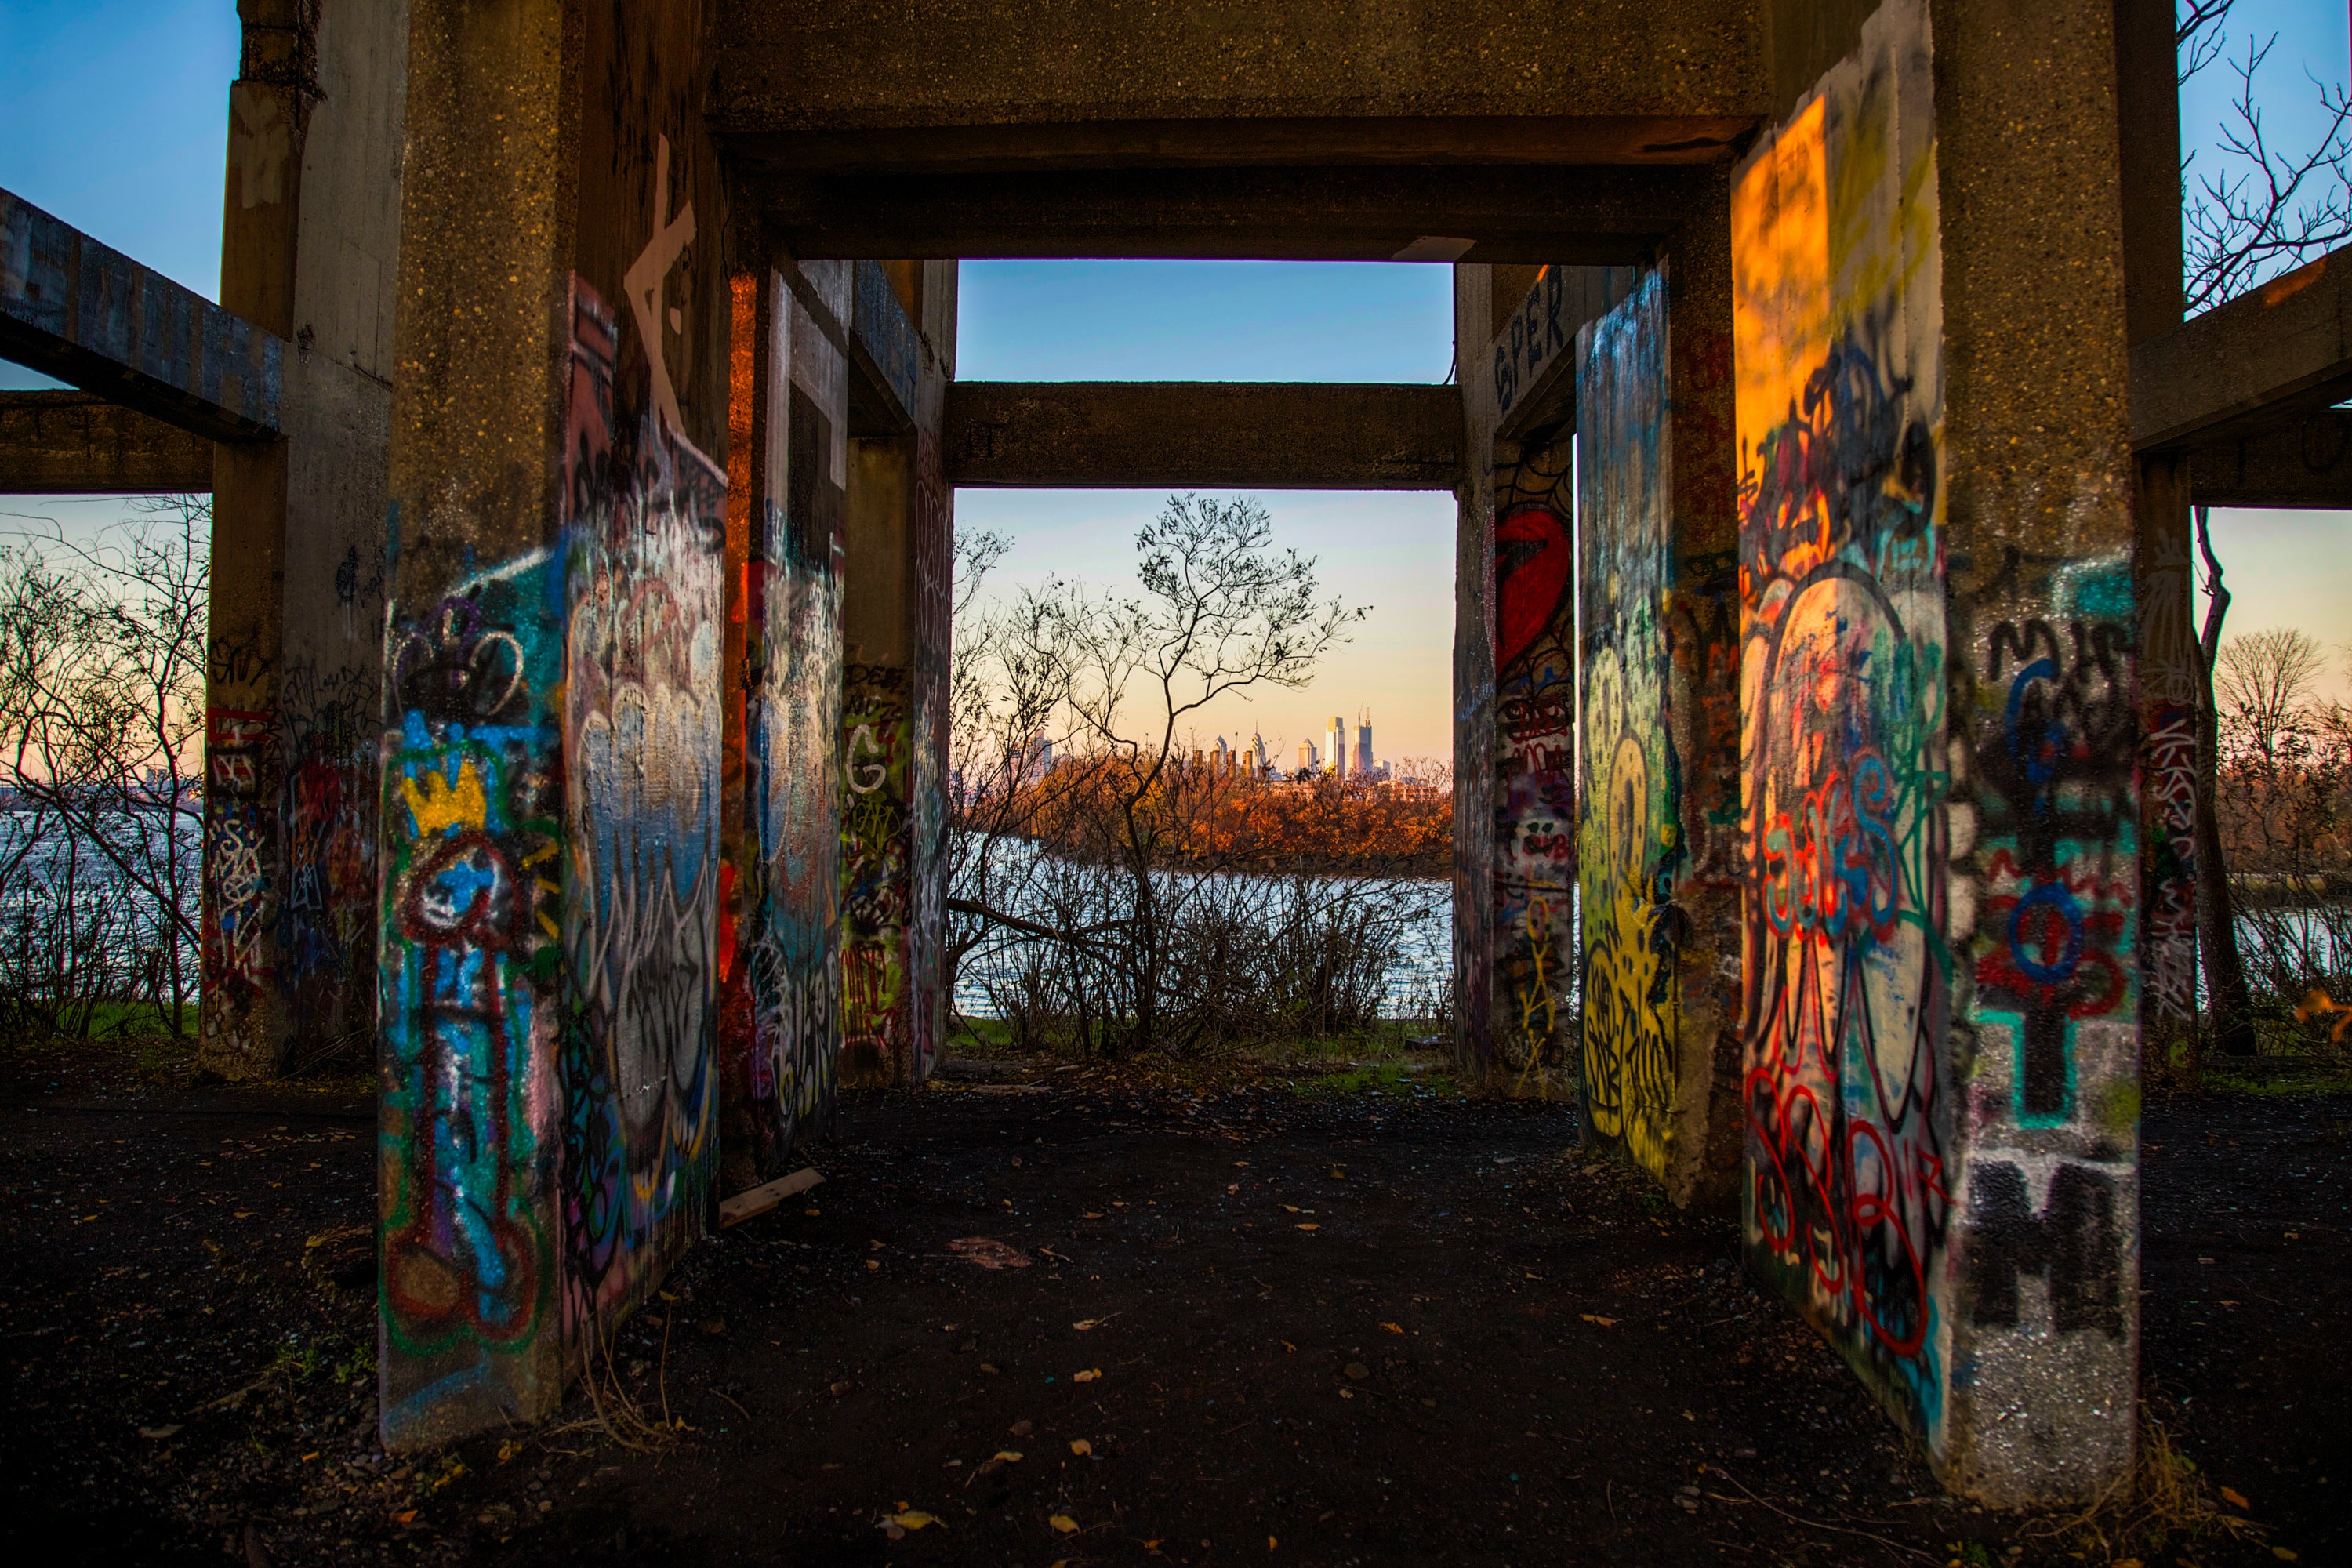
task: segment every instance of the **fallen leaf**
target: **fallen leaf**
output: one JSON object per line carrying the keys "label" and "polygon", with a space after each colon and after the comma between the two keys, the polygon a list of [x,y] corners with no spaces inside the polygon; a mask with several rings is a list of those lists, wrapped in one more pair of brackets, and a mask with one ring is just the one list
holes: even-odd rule
{"label": "fallen leaf", "polygon": [[1614,1326],[1620,1320],[1590,1313],[1580,1314],[1583,1321],[1605,1327]]}
{"label": "fallen leaf", "polygon": [[1366,1364],[1360,1362],[1349,1362],[1343,1370],[1346,1376],[1354,1381],[1364,1381],[1371,1375],[1370,1370]]}
{"label": "fallen leaf", "polygon": [[2273,1546],[2272,1550],[2274,1557],[2282,1561],[2292,1562],[2299,1560],[2296,1552],[2283,1546]]}
{"label": "fallen leaf", "polygon": [[1083,1214],[1082,1217],[1090,1220],[1104,1217],[1099,1212],[1088,1211]]}
{"label": "fallen leaf", "polygon": [[1027,1436],[1034,1429],[1034,1423],[1026,1418],[1012,1424],[1008,1430],[1016,1436]]}
{"label": "fallen leaf", "polygon": [[1090,1441],[1086,1438],[1070,1440],[1068,1447],[1072,1454],[1077,1456],[1088,1456],[1093,1452]]}
{"label": "fallen leaf", "polygon": [[840,1380],[830,1384],[829,1392],[837,1396],[846,1394],[855,1388],[854,1380]]}
{"label": "fallen leaf", "polygon": [[907,1530],[919,1530],[932,1524],[940,1522],[936,1517],[919,1510],[908,1510],[892,1516],[890,1521]]}
{"label": "fallen leaf", "polygon": [[1276,1549],[1278,1543],[1276,1536],[1269,1535],[1267,1539],[1267,1548],[1270,1552]]}
{"label": "fallen leaf", "polygon": [[417,1510],[413,1509],[398,1512],[394,1515],[394,1521],[404,1525],[412,1521],[415,1517]]}
{"label": "fallen leaf", "polygon": [[1089,1369],[1075,1373],[1071,1380],[1075,1383],[1088,1383],[1097,1380],[1103,1375],[1100,1369]]}
{"label": "fallen leaf", "polygon": [[182,1430],[183,1426],[177,1423],[155,1426],[142,1426],[137,1429],[140,1436],[152,1440],[161,1440],[173,1436]]}
{"label": "fallen leaf", "polygon": [[1379,1325],[1386,1331],[1402,1336],[1405,1331],[1399,1323],[1383,1321]]}
{"label": "fallen leaf", "polygon": [[1287,1212],[1296,1213],[1305,1212],[1299,1206],[1286,1204],[1281,1206]]}
{"label": "fallen leaf", "polygon": [[999,1450],[992,1457],[993,1460],[1004,1463],[1019,1463],[1024,1457],[1021,1451],[1006,1450]]}
{"label": "fallen leaf", "polygon": [[2241,1510],[2248,1510],[2251,1505],[2245,1497],[2230,1487],[2224,1486],[2220,1489],[2220,1495],[2226,1503]]}
{"label": "fallen leaf", "polygon": [[948,1250],[991,1270],[1030,1267],[1030,1259],[1022,1251],[997,1239],[982,1237],[970,1237],[949,1241]]}
{"label": "fallen leaf", "polygon": [[1074,1520],[1064,1514],[1056,1514],[1050,1517],[1047,1521],[1050,1527],[1059,1533],[1072,1533],[1076,1531],[1079,1528]]}
{"label": "fallen leaf", "polygon": [[870,1270],[878,1270],[881,1266],[879,1260],[869,1258],[865,1261],[865,1267]]}
{"label": "fallen leaf", "polygon": [[1314,1231],[1319,1229],[1319,1225],[1310,1222],[1304,1222],[1297,1225],[1296,1228],[1305,1231]]}
{"label": "fallen leaf", "polygon": [[1089,1319],[1074,1321],[1071,1327],[1079,1331],[1087,1331],[1108,1322],[1118,1313],[1102,1318]]}

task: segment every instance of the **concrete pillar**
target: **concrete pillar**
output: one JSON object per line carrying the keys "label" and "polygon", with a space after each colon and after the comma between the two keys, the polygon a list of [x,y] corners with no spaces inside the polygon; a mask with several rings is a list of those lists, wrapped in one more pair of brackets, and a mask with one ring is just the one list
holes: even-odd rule
{"label": "concrete pillar", "polygon": [[1828,1338],[1956,1489],[2003,1506],[2087,1499],[2129,1466],[2136,1417],[2137,719],[2133,689],[2134,549],[2116,169],[2115,37],[2105,0],[2032,7],[1886,0],[1864,18],[1827,22],[1775,67],[1778,121],[1738,167],[1733,194],[1742,610],[1748,1260]]}
{"label": "concrete pillar", "polygon": [[919,353],[907,397],[893,406],[879,387],[866,400],[854,398],[843,618],[842,1036],[842,1075],[846,1083],[912,1085],[929,1076],[944,1035],[945,781],[952,581],[952,497],[941,467],[940,437],[947,383],[953,378],[955,264],[934,261],[917,264],[862,264],[861,289],[890,289],[890,296],[860,302],[861,324],[885,313],[893,299],[915,331]]}
{"label": "concrete pillar", "polygon": [[1496,1042],[1496,470],[1493,451],[1499,409],[1478,363],[1480,347],[1494,338],[1495,267],[1461,263],[1454,268],[1455,356],[1463,395],[1465,468],[1457,493],[1457,518],[1453,670],[1454,790],[1453,862],[1452,1050],[1465,1074],[1483,1081],[1495,1076],[1500,1058]]}
{"label": "concrete pillar", "polygon": [[849,268],[841,262],[798,263],[787,258],[733,279],[734,369],[730,452],[729,726],[725,889],[721,934],[722,1192],[733,1193],[787,1173],[799,1136],[830,1120],[838,1053],[841,626],[847,464],[847,360],[839,323],[850,315]]}
{"label": "concrete pillar", "polygon": [[244,0],[241,78],[233,85],[221,286],[223,304],[288,339],[280,442],[216,447],[208,683],[203,1059],[231,1076],[264,1076],[341,1048],[369,1049],[375,1005],[376,716],[382,657],[383,541],[407,12],[404,0],[343,0],[324,9],[287,0]]}
{"label": "concrete pillar", "polygon": [[730,292],[721,170],[702,122],[704,7],[576,8],[554,0],[415,0],[412,9],[390,495],[381,841],[381,1402],[386,1443],[405,1450],[549,1411],[605,1326],[646,1296],[703,1227],[719,1145],[716,1010]]}
{"label": "concrete pillar", "polygon": [[1620,304],[1581,331],[1577,348],[1578,554],[1581,670],[1580,845],[1583,1021],[1581,1082],[1587,1142],[1621,1150],[1662,1183],[1677,1205],[1727,1202],[1737,1189],[1739,925],[1734,562],[1727,186],[1720,184]]}
{"label": "concrete pillar", "polygon": [[[2145,1053],[2158,1064],[2190,1044],[2197,1019],[2198,920],[2195,818],[2199,654],[2194,616],[2189,456],[2177,449],[2140,456],[2135,493],[2137,646],[2142,740],[2140,758],[2142,1032]],[[2174,9],[2168,0],[2119,0],[2115,11],[2116,36],[2118,133],[2126,330],[2133,344],[2179,327],[2183,311],[2182,203]]]}

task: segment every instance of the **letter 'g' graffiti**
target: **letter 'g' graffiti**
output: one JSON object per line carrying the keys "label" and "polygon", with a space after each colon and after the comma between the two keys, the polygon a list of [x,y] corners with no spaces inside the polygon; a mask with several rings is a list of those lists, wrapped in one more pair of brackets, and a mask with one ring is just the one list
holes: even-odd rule
{"label": "letter 'g' graffiti", "polygon": [[2045,1210],[2033,1214],[2024,1172],[2013,1163],[1981,1164],[1971,1175],[1967,1270],[1970,1301],[1976,1321],[1981,1325],[2015,1328],[2020,1321],[2018,1279],[2026,1273],[2044,1276],[2056,1331],[2096,1329],[2116,1339],[2124,1333],[2116,1190],[2106,1176],[2078,1164],[2062,1164],[2052,1178]]}

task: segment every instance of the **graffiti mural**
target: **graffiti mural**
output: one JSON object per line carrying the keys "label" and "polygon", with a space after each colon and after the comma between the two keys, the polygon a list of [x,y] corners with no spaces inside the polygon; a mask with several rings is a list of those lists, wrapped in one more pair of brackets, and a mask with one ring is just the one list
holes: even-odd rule
{"label": "graffiti mural", "polygon": [[936,430],[926,423],[915,437],[913,543],[915,646],[911,721],[910,822],[911,879],[908,963],[916,988],[909,1000],[908,1053],[897,1065],[901,1082],[919,1083],[929,1076],[941,1050],[946,1025],[946,899],[948,895],[947,760],[949,755],[949,702],[953,584],[952,495],[946,485]]}
{"label": "graffiti mural", "polygon": [[859,663],[844,668],[841,742],[843,778],[840,880],[844,1073],[857,1079],[887,1080],[911,1051],[908,936],[913,912],[909,828],[913,710],[908,669]]}
{"label": "graffiti mural", "polygon": [[1654,269],[1636,285],[1629,298],[1590,328],[1578,372],[1580,572],[1583,672],[1582,778],[1577,861],[1582,927],[1582,1096],[1590,1136],[1622,1148],[1650,1174],[1664,1179],[1675,1095],[1679,999],[1675,963],[1685,921],[1675,901],[1676,874],[1684,860],[1678,762],[1672,740],[1666,621],[1673,573],[1666,386],[1666,281]]}
{"label": "graffiti mural", "polygon": [[274,922],[279,888],[271,872],[276,862],[280,749],[275,713],[214,707],[206,714],[203,923],[201,934],[206,1035],[231,1026],[226,1016],[254,1006],[274,982],[267,937]]}
{"label": "graffiti mural", "polygon": [[570,393],[562,470],[565,617],[562,729],[567,865],[562,925],[569,984],[563,1047],[566,1310],[576,1319],[624,1310],[700,1232],[717,1147],[717,942],[721,725],[719,674],[726,475],[681,436],[657,395],[629,408],[618,395],[619,324],[587,286],[574,279]]}
{"label": "graffiti mural", "polygon": [[[1748,1175],[1743,1209],[1748,1258],[1838,1346],[1880,1398],[1916,1431],[1940,1430],[1946,1378],[1942,1285],[1951,1197],[1948,1031],[1958,960],[1948,926],[1949,841],[1939,277],[1933,146],[1927,121],[1925,16],[1897,5],[1873,21],[1863,48],[1750,158],[1735,183],[1733,222],[1740,501],[1742,756],[1747,872],[1742,1025]],[[1890,14],[1923,35],[1890,42]]]}
{"label": "graffiti mural", "polygon": [[345,667],[322,676],[312,670],[290,668],[285,680],[288,761],[281,812],[285,890],[278,910],[278,960],[298,1049],[335,1044],[373,1024],[377,820],[376,731],[369,717],[381,695],[376,672]]}
{"label": "graffiti mural", "polygon": [[386,637],[382,822],[385,854],[380,907],[382,1363],[388,1433],[420,1426],[451,1405],[510,1408],[547,1345],[557,1270],[546,1215],[557,1178],[562,957],[558,922],[562,839],[558,731],[549,697],[562,682],[562,649],[548,611],[560,592],[560,560],[545,550],[466,581],[421,615],[392,614]]}
{"label": "graffiti mural", "polygon": [[760,866],[754,894],[749,961],[754,1033],[748,1089],[767,1110],[760,1119],[757,1161],[763,1175],[778,1175],[796,1136],[832,1113],[840,1030],[837,972],[841,795],[836,747],[842,701],[840,613],[845,517],[842,433],[819,399],[846,370],[837,352],[817,336],[795,301],[792,306],[793,365],[788,395],[784,505],[766,509],[762,518],[760,623],[750,776]]}
{"label": "graffiti mural", "polygon": [[1492,1032],[1503,1068],[1520,1078],[1559,1060],[1578,970],[1575,907],[1577,868],[1575,613],[1572,441],[1562,438],[1527,446],[1497,468],[1494,570],[1496,601],[1493,917],[1496,945]]}

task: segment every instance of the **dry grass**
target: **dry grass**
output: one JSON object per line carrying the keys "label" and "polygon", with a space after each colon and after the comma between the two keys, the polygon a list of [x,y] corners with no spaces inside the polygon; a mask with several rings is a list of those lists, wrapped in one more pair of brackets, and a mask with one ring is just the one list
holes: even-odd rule
{"label": "dry grass", "polygon": [[2136,1466],[2091,1505],[2075,1513],[2053,1513],[2032,1522],[2021,1534],[2052,1542],[2088,1563],[2130,1568],[2169,1548],[2179,1549],[2223,1540],[2259,1543],[2264,1528],[2226,1508],[2216,1488],[2193,1460],[2178,1447],[2168,1427],[2143,1403]]}

